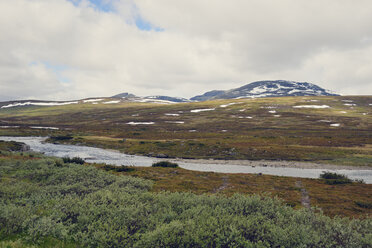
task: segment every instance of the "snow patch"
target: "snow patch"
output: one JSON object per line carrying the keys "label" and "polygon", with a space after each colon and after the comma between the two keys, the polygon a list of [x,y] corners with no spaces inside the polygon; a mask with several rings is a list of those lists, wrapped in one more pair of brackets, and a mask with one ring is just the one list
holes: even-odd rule
{"label": "snow patch", "polygon": [[346,114],[348,112],[344,111],[340,111],[340,113]]}
{"label": "snow patch", "polygon": [[356,104],[345,103],[344,105],[347,106],[356,106]]}
{"label": "snow patch", "polygon": [[186,122],[182,121],[164,121],[167,123],[179,124],[183,124]]}
{"label": "snow patch", "polygon": [[209,109],[198,109],[190,110],[191,113],[196,113],[208,111],[212,111],[216,109],[215,108],[211,108]]}
{"label": "snow patch", "polygon": [[271,113],[277,113],[277,111],[273,110],[267,112]]}
{"label": "snow patch", "polygon": [[281,115],[272,115],[275,117],[281,117]]}
{"label": "snow patch", "polygon": [[115,104],[120,103],[120,100],[115,100],[113,101],[103,102],[103,104]]}
{"label": "snow patch", "polygon": [[137,99],[133,100],[134,102],[149,103],[167,104],[174,104],[178,102],[175,102],[165,100],[155,99],[147,98],[143,98],[145,99]]}
{"label": "snow patch", "polygon": [[332,121],[328,120],[318,120],[318,122],[322,122],[329,123]]}
{"label": "snow patch", "polygon": [[37,106],[59,106],[64,105],[75,104],[79,103],[76,101],[72,101],[74,102],[61,102],[63,103],[55,102],[33,102],[15,103],[0,107],[2,108],[6,108],[22,106],[34,105]]}
{"label": "snow patch", "polygon": [[46,127],[36,126],[32,126],[29,128],[36,129],[40,129],[55,130],[59,130],[59,128],[55,127]]}
{"label": "snow patch", "polygon": [[167,113],[164,114],[167,116],[181,116],[179,114]]}
{"label": "snow patch", "polygon": [[340,125],[340,123],[333,123],[335,124],[330,124],[330,126],[335,127],[339,127]]}
{"label": "snow patch", "polygon": [[93,99],[83,100],[84,103],[97,102],[104,100],[105,99],[99,98],[101,99]]}
{"label": "snow patch", "polygon": [[189,130],[189,132],[196,132],[198,130]]}
{"label": "snow patch", "polygon": [[156,123],[154,122],[129,122],[125,124],[132,125],[152,125]]}
{"label": "snow patch", "polygon": [[227,103],[229,104],[220,105],[221,108],[225,108],[232,105],[235,105],[237,103]]}
{"label": "snow patch", "polygon": [[0,128],[5,128],[3,129],[10,128],[18,128],[21,126],[0,126]]}
{"label": "snow patch", "polygon": [[326,105],[300,105],[296,106],[293,106],[293,108],[310,108],[319,109],[330,108],[330,106]]}

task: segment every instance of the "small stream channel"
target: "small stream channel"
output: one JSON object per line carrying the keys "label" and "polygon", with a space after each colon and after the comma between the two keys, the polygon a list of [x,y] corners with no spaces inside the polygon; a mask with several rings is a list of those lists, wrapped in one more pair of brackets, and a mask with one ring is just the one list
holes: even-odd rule
{"label": "small stream channel", "polygon": [[[164,159],[133,155],[124,154],[116,151],[84,146],[66,145],[46,143],[43,142],[47,137],[0,137],[0,140],[22,142],[30,146],[33,151],[43,153],[48,156],[65,157],[63,156],[74,157],[80,157],[91,163],[104,163],[114,165],[142,166],[147,167],[151,166],[152,163],[160,161]],[[367,184],[372,184],[372,170],[357,170],[347,169],[337,170],[292,168],[284,167],[270,167],[270,161],[265,161],[269,166],[264,167],[260,166],[234,165],[209,162],[207,163],[196,163],[192,160],[182,160],[174,159],[173,161],[177,162],[181,168],[197,171],[229,173],[259,173],[280,176],[311,178],[318,178],[323,171],[329,171],[347,175],[350,179],[363,179]]]}

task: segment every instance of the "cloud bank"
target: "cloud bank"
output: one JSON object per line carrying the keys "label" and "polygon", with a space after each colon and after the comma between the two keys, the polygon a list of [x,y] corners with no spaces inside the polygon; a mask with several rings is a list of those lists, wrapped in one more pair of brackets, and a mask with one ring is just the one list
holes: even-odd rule
{"label": "cloud bank", "polygon": [[168,95],[189,97],[214,89],[230,89],[257,80],[280,79],[311,82],[343,94],[372,94],[372,2],[368,0],[310,0],[238,0],[226,1],[190,0],[184,1],[168,0],[13,0],[0,2],[0,100],[23,99],[73,99],[96,96],[108,96],[123,92],[129,92],[139,95]]}

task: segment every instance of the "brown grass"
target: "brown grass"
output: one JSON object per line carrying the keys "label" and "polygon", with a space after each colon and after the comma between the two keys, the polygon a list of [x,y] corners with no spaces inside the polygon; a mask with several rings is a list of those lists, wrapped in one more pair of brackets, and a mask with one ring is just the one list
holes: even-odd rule
{"label": "brown grass", "polygon": [[[372,204],[372,185],[356,183],[341,185],[329,185],[319,179],[310,179],[250,174],[230,174],[207,172],[201,172],[191,171],[180,168],[163,168],[141,167],[133,167],[134,171],[130,172],[118,173],[119,174],[134,176],[155,181],[153,191],[158,192],[164,191],[177,192],[192,192],[198,194],[213,194],[215,193],[230,196],[236,193],[269,195],[283,199],[285,203],[296,208],[301,208],[301,189],[296,186],[296,182],[300,181],[304,189],[309,193],[311,206],[320,208],[327,216],[343,216],[361,218],[372,214],[372,209],[360,207],[357,202]],[[101,167],[99,164],[95,166]]]}

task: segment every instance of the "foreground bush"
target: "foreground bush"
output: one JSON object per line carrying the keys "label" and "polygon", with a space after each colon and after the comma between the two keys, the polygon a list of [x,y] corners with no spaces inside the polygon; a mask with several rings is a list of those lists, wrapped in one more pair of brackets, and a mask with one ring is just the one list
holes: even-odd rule
{"label": "foreground bush", "polygon": [[78,157],[68,158],[70,157],[63,157],[62,159],[64,163],[73,163],[80,164],[84,164],[85,162],[82,158]]}
{"label": "foreground bush", "polygon": [[154,163],[153,162],[152,167],[164,167],[175,168],[179,167],[177,163],[173,163],[168,161],[159,161],[161,162]]}
{"label": "foreground bush", "polygon": [[129,166],[122,165],[120,166],[109,165],[105,165],[104,164],[103,169],[107,171],[124,172],[129,172],[134,171],[134,168]]}
{"label": "foreground bush", "polygon": [[199,195],[188,193],[164,193],[158,194],[149,192],[152,184],[150,181],[124,176],[117,176],[92,167],[75,164],[66,164],[62,166],[55,166],[55,159],[41,159],[23,162],[0,160],[0,239],[14,236],[31,245],[41,245],[47,239],[76,244],[80,247],[369,247],[372,243],[372,219],[354,220],[337,218],[333,219],[304,209],[296,210],[282,204],[279,200],[254,196],[237,195],[230,197]]}

